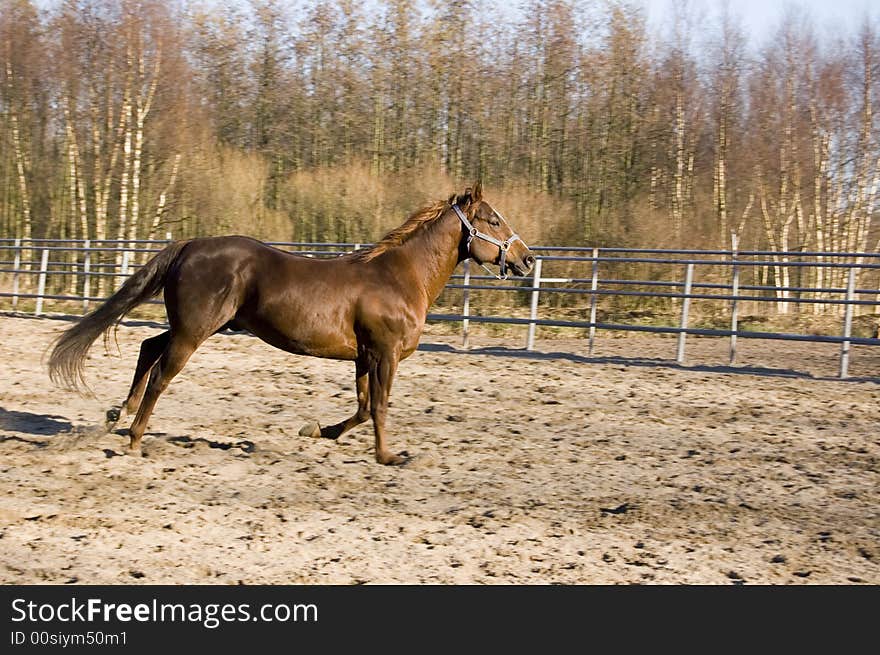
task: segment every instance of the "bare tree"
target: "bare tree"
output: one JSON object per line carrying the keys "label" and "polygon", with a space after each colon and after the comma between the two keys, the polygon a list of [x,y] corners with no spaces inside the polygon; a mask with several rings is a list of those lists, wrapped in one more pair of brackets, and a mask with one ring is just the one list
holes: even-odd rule
{"label": "bare tree", "polygon": [[42,53],[43,44],[40,25],[36,9],[29,0],[9,0],[0,15],[0,39],[3,43],[1,55],[3,59],[0,101],[4,108],[6,127],[11,144],[16,188],[15,204],[19,211],[14,223],[15,234],[25,239],[31,239],[34,231],[34,200],[38,191],[33,180],[34,168],[42,163],[34,160],[33,152],[39,151],[41,136],[41,124],[48,119],[46,107],[39,88],[41,77],[40,62],[44,60]]}
{"label": "bare tree", "polygon": [[[724,3],[721,12],[718,41],[714,44],[710,78],[712,123],[714,127],[713,180],[713,207],[717,220],[721,243],[730,246],[732,235],[739,236],[744,226],[742,219],[738,222],[731,222],[730,211],[730,190],[732,140],[742,136],[743,126],[739,118],[739,111],[743,104],[742,81],[746,66],[745,55],[745,38],[740,24],[731,12],[729,3]],[[741,157],[745,155],[739,148]]]}

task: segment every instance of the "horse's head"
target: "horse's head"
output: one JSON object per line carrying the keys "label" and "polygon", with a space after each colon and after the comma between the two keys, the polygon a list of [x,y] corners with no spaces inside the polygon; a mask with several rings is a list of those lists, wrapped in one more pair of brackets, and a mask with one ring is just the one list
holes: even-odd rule
{"label": "horse's head", "polygon": [[450,202],[462,224],[462,259],[471,258],[479,264],[493,263],[499,266],[499,277],[506,278],[508,268],[517,276],[526,276],[535,264],[535,259],[528,247],[512,229],[503,216],[482,198],[482,183],[477,181],[473,189],[467,188],[464,193],[451,198]]}

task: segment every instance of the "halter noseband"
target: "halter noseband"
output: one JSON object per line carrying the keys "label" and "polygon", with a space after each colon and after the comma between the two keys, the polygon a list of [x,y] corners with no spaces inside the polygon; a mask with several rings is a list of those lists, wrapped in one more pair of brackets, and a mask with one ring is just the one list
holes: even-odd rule
{"label": "halter noseband", "polygon": [[[522,241],[518,234],[514,233],[504,241],[482,232],[473,226],[456,203],[452,207],[468,233],[467,244],[467,250],[470,255],[471,242],[476,238],[478,238],[498,246],[500,250],[499,263],[499,274],[495,275],[491,270],[482,263],[479,263],[485,270],[499,279],[508,279],[506,261],[507,253],[511,245],[517,240]],[[493,209],[494,212],[500,216],[497,211]]]}

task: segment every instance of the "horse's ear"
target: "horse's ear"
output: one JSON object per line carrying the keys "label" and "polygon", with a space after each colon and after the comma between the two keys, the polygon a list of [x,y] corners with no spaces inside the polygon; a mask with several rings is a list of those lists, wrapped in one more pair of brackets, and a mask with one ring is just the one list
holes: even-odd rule
{"label": "horse's ear", "polygon": [[481,180],[479,180],[475,183],[473,192],[472,197],[475,202],[478,202],[482,200],[482,191],[483,189]]}
{"label": "horse's ear", "polygon": [[469,186],[465,191],[456,198],[456,202],[460,207],[465,208],[469,206],[474,200],[474,192]]}

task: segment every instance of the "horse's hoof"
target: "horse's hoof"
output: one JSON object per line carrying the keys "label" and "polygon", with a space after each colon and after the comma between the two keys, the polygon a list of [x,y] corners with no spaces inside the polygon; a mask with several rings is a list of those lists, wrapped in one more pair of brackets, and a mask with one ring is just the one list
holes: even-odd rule
{"label": "horse's hoof", "polygon": [[400,466],[405,464],[410,461],[411,458],[407,452],[403,451],[402,453],[397,455],[389,453],[377,453],[376,459],[378,463],[388,466]]}
{"label": "horse's hoof", "polygon": [[107,432],[110,432],[116,425],[119,421],[121,417],[121,408],[114,407],[109,409],[106,413],[105,426]]}
{"label": "horse's hoof", "polygon": [[298,434],[301,436],[318,438],[322,436],[321,432],[321,428],[318,422],[312,421],[307,423],[301,427]]}
{"label": "horse's hoof", "polygon": [[142,444],[139,440],[135,445],[130,444],[125,448],[124,453],[126,456],[139,457],[143,457]]}

